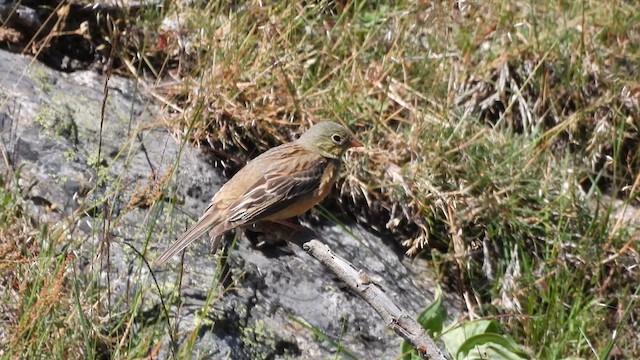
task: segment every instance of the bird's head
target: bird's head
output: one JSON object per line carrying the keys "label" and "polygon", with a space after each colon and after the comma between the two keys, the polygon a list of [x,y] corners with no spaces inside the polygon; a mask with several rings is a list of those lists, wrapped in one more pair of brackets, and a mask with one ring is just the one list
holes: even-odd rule
{"label": "bird's head", "polygon": [[363,146],[360,142],[356,140],[346,128],[341,125],[334,122],[327,121],[319,123],[308,129],[305,133],[301,135],[297,142],[306,148],[310,150],[318,153],[325,157],[332,158],[339,158],[350,148]]}

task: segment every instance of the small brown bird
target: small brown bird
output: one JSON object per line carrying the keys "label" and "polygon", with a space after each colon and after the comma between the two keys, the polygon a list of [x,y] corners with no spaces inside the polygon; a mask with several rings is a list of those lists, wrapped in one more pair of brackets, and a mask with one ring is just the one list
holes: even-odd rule
{"label": "small brown bird", "polygon": [[260,155],[248,163],[236,174],[216,193],[207,209],[197,222],[175,242],[155,261],[156,265],[163,265],[172,257],[209,230],[210,237],[217,243],[222,235],[230,230],[263,221],[279,222],[305,213],[328,195],[338,175],[342,156],[349,148],[363,146],[360,142],[354,139],[346,128],[334,122],[323,122],[309,128],[299,139],[273,148]]}

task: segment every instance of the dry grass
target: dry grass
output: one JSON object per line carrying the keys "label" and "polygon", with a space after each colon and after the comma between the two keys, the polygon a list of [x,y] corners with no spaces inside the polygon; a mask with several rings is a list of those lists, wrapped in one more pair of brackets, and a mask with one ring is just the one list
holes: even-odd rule
{"label": "dry grass", "polygon": [[0,190],[0,196],[3,202],[0,212],[0,256],[0,305],[3,315],[0,322],[1,355],[6,358],[19,358],[38,357],[44,354],[58,354],[77,358],[87,356],[81,332],[76,331],[80,325],[74,301],[76,295],[69,285],[69,279],[72,275],[72,255],[56,255],[50,240],[42,237],[47,233],[34,229],[29,217],[24,211],[26,203],[20,194],[10,187]]}

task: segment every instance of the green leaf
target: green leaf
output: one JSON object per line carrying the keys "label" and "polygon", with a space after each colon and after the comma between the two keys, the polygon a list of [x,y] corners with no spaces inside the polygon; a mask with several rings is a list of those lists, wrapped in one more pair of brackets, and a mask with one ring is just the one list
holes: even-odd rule
{"label": "green leaf", "polygon": [[430,336],[435,337],[439,336],[442,331],[447,315],[447,311],[443,304],[441,288],[437,288],[434,301],[424,309],[417,319],[418,323],[428,332]]}
{"label": "green leaf", "polygon": [[456,354],[458,350],[467,339],[473,337],[473,336],[491,332],[495,333],[499,332],[497,325],[493,321],[487,320],[475,320],[477,321],[472,321],[462,324],[458,324],[454,325],[444,332],[441,337],[445,344],[450,354]]}
{"label": "green leaf", "polygon": [[468,322],[464,324],[453,327],[449,330],[443,333],[441,337],[450,354],[454,355],[454,359],[528,359],[529,357],[518,345],[515,341],[507,337],[500,335],[500,328],[497,322],[490,320],[478,320]]}
{"label": "green leaf", "polygon": [[400,359],[403,360],[421,360],[421,358],[417,353],[413,346],[408,342],[405,340],[403,340],[401,346],[401,355]]}
{"label": "green leaf", "polygon": [[458,350],[455,357],[457,359],[505,359],[516,360],[529,359],[528,355],[520,349],[514,341],[501,335],[493,333],[487,333],[485,334],[477,335],[470,338],[465,341]]}

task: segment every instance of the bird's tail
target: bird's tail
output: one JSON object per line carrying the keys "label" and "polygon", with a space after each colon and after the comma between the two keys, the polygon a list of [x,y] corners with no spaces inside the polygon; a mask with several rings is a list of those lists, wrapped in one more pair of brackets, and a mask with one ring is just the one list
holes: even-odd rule
{"label": "bird's tail", "polygon": [[215,226],[218,221],[218,217],[207,212],[190,228],[176,241],[159,257],[155,260],[154,264],[157,266],[162,266],[170,259],[179,252],[181,251],[194,241],[196,240],[208,230],[213,227],[217,228],[220,226]]}

